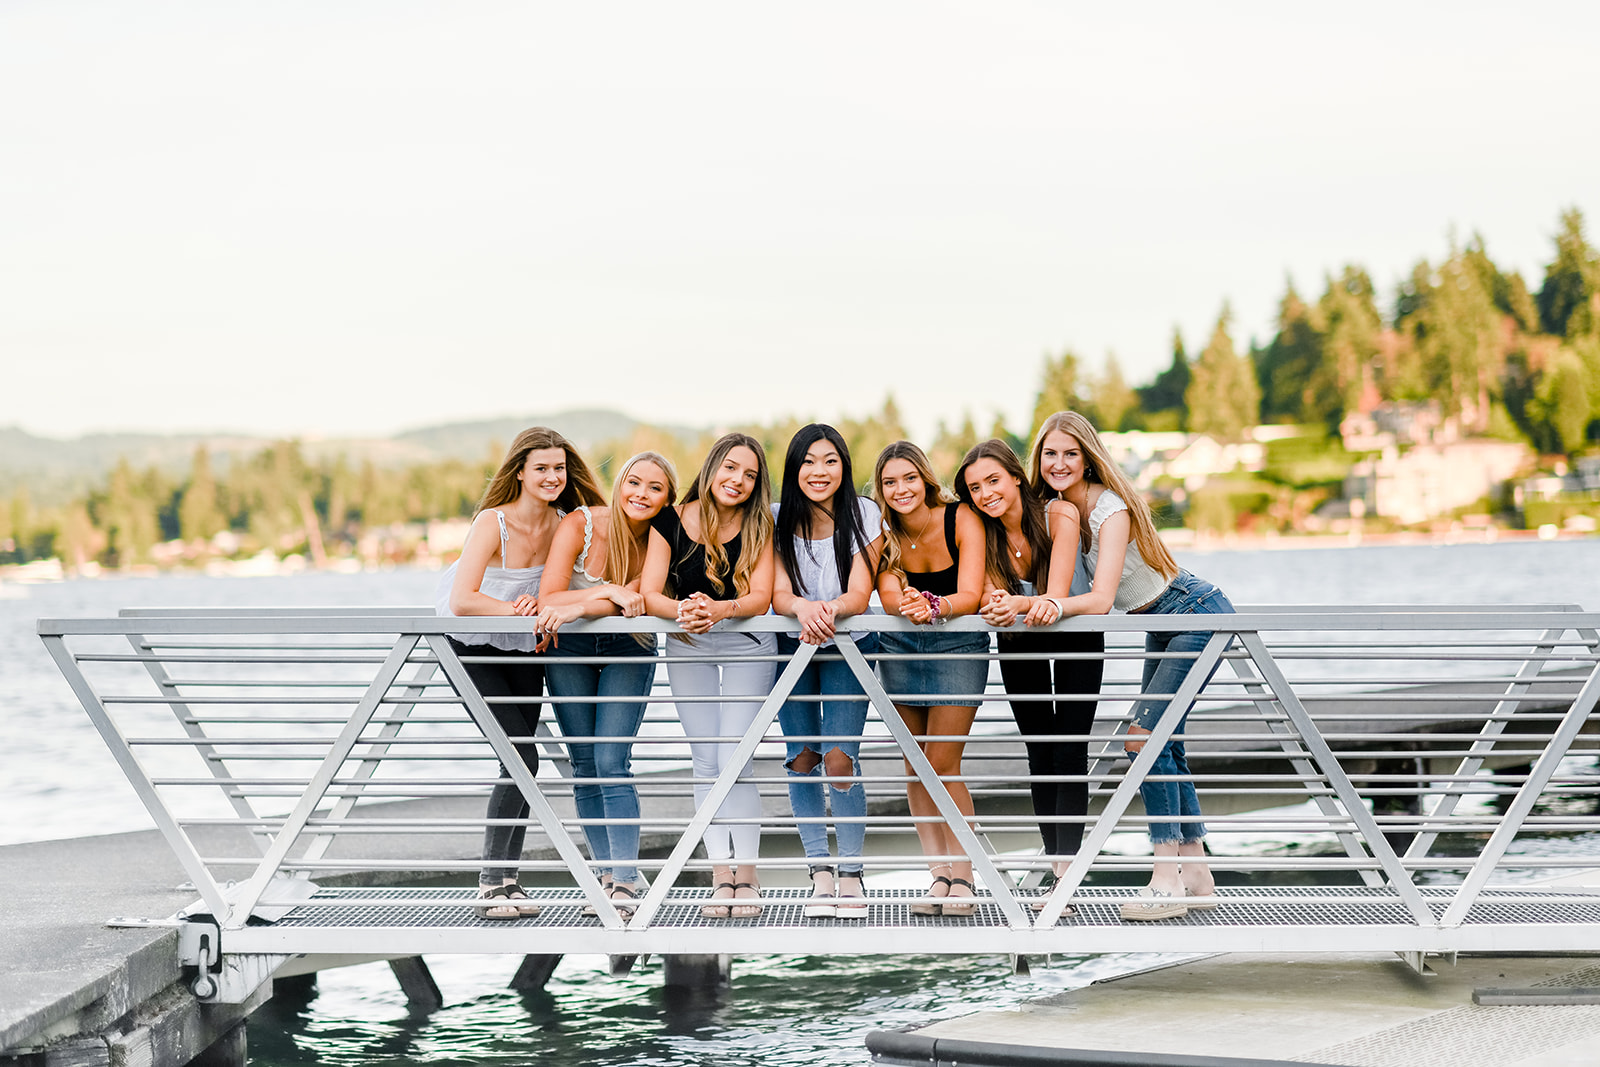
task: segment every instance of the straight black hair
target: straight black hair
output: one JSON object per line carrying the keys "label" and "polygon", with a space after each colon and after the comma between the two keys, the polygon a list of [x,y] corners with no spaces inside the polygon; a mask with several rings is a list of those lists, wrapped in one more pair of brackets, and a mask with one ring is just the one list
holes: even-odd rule
{"label": "straight black hair", "polygon": [[[841,590],[847,588],[854,553],[869,544],[877,535],[863,530],[849,450],[841,434],[832,425],[812,423],[803,427],[794,434],[787,448],[781,486],[775,538],[777,551],[795,592],[803,597],[807,594],[794,552],[794,538],[811,541],[812,507],[819,506],[831,511],[834,528],[833,536],[834,556]],[[815,505],[799,486],[800,470],[811,446],[824,438],[835,446],[841,461],[841,482],[832,499],[826,505]]]}

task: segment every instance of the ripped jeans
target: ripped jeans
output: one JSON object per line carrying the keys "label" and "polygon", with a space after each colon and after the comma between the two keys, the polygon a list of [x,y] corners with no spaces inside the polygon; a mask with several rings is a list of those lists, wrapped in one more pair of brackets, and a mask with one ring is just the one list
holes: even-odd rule
{"label": "ripped jeans", "polygon": [[[866,722],[868,703],[853,671],[834,648],[820,648],[795,683],[791,696],[777,715],[781,728],[787,737],[860,738]],[[808,859],[825,862],[830,855],[824,818],[830,801],[835,819],[860,819],[866,815],[866,793],[860,780],[842,788],[816,780],[828,774],[821,755],[836,747],[850,759],[854,774],[859,778],[859,739],[819,741],[787,741],[785,765],[788,771],[791,806],[795,818],[814,821],[801,822],[797,828]],[[840,874],[860,874],[866,824],[857,820],[836,823]],[[878,651],[878,637],[874,632],[857,635],[855,645],[866,656]],[[808,772],[797,772],[792,764],[807,749],[819,756],[818,764]],[[781,633],[777,638],[779,653],[793,656],[801,642]],[[821,696],[822,700],[794,700],[796,696]],[[854,697],[829,701],[828,696]]]}

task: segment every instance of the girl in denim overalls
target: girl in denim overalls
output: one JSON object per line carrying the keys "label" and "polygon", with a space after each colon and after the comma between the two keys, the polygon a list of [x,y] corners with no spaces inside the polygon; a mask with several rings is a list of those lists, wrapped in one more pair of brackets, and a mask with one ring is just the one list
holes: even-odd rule
{"label": "girl in denim overalls", "polygon": [[[1157,536],[1149,508],[1105,449],[1092,425],[1081,415],[1071,411],[1052,414],[1041,427],[1033,445],[1031,468],[1036,489],[1060,495],[1086,517],[1085,565],[1091,579],[1091,591],[1059,600],[1063,615],[1108,613],[1113,607],[1134,614],[1224,614],[1235,610],[1220,589],[1180,568]],[[1140,785],[1156,860],[1150,885],[1120,911],[1124,920],[1152,920],[1179,917],[1191,909],[1215,908],[1215,883],[1205,859],[1204,826],[1192,781],[1146,781]],[[1185,653],[1176,657],[1145,660],[1142,693],[1175,693],[1211,636],[1210,630],[1147,633],[1146,653]],[[1124,749],[1135,758],[1169,703],[1165,698],[1138,701]],[[1190,776],[1180,724],[1149,771],[1151,777]]]}

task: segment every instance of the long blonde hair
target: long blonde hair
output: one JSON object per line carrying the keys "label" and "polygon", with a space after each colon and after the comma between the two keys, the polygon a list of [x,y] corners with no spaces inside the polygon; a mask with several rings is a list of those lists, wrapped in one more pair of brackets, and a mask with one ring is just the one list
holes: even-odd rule
{"label": "long blonde hair", "polygon": [[753,452],[757,462],[757,484],[740,508],[743,512],[740,531],[741,549],[733,574],[736,598],[749,592],[751,576],[772,537],[774,522],[771,512],[771,487],[765,452],[760,442],[746,434],[733,432],[724,435],[714,443],[697,476],[681,502],[684,506],[697,501],[705,555],[705,570],[707,578],[719,594],[727,592],[719,573],[727,567],[726,551],[717,536],[719,524],[716,506],[711,493],[711,483],[729,452],[735,447],[744,446]]}
{"label": "long blonde hair", "polygon": [[[1103,485],[1122,499],[1130,515],[1133,540],[1143,561],[1169,580],[1178,575],[1180,567],[1158,535],[1149,505],[1110,455],[1090,421],[1075,411],[1059,411],[1046,418],[1035,436],[1030,454],[1029,483],[1043,499],[1051,499],[1056,493],[1042,477],[1041,461],[1044,439],[1051,432],[1060,431],[1076,439],[1083,450],[1085,460],[1084,481]],[[1081,527],[1086,538],[1091,534],[1086,514]]]}
{"label": "long blonde hair", "polygon": [[912,442],[901,440],[892,443],[883,450],[876,461],[873,478],[873,493],[884,519],[884,546],[878,561],[877,574],[892,573],[903,583],[905,579],[901,538],[910,538],[911,532],[905,529],[901,515],[890,506],[882,490],[883,470],[887,463],[896,459],[905,459],[913,465],[925,485],[924,503],[930,508],[943,504],[953,504],[957,499],[939,480],[923,450]]}
{"label": "long blonde hair", "polygon": [[517,478],[526,465],[528,454],[535,450],[561,448],[566,454],[566,485],[555,504],[559,511],[573,511],[578,505],[601,506],[606,502],[603,493],[589,468],[568,440],[558,432],[547,427],[537,426],[525,430],[517,435],[495,475],[491,479],[473,514],[512,503],[520,496],[523,489]]}
{"label": "long blonde hair", "polygon": [[627,585],[643,567],[644,548],[636,538],[627,519],[620,499],[626,477],[635,465],[641,462],[652,462],[662,470],[666,479],[666,506],[670,507],[677,496],[678,486],[676,471],[672,463],[656,451],[643,451],[629,458],[619,471],[614,482],[608,524],[608,537],[604,576],[605,581],[617,585]]}

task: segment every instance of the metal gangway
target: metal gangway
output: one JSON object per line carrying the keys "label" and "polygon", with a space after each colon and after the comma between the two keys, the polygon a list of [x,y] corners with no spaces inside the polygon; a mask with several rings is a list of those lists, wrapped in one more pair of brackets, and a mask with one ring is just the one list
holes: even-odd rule
{"label": "metal gangway", "polygon": [[[40,620],[39,633],[200,898],[173,921],[199,996],[241,1000],[287,959],[304,954],[380,959],[436,953],[606,954],[610,955],[979,953],[1037,957],[1059,952],[1396,951],[1420,970],[1424,955],[1476,951],[1600,951],[1600,899],[1581,874],[1600,866],[1600,784],[1590,723],[1600,692],[1600,617],[1568,605],[1245,607],[1236,616],[1082,616],[1054,627],[1105,634],[1105,670],[1093,732],[1043,740],[1089,742],[1091,804],[1081,848],[1047,895],[1037,888],[1045,870],[1019,737],[994,669],[961,769],[978,815],[964,818],[852,639],[837,642],[871,704],[860,763],[867,793],[867,919],[805,919],[806,865],[788,803],[776,715],[813,647],[779,660],[775,684],[734,755],[697,808],[684,737],[661,669],[634,750],[648,891],[630,918],[611,906],[585,852],[565,749],[545,707],[538,775],[529,774],[506,736],[443,634],[525,628],[525,619],[443,619],[413,608],[138,609],[113,618]],[[1163,922],[1124,923],[1118,909],[1147,879],[1152,862],[1138,787],[1186,711],[1185,739],[1207,825],[1220,906]],[[761,795],[763,911],[756,919],[706,919],[700,912],[711,892],[699,840],[750,756]],[[501,762],[531,805],[521,876],[542,913],[515,921],[481,919],[474,910],[484,804]],[[909,781],[920,781],[974,866],[978,905],[970,916],[914,915],[910,906],[927,900],[928,872],[904,798]],[[1215,631],[1176,694],[1141,693],[1145,631],[1192,629],[1199,618]],[[1137,759],[1121,755],[1132,700],[1165,697],[1172,703]],[[669,635],[676,627],[654,619],[603,619],[564,628]],[[880,614],[849,620],[858,632],[909,626]],[[784,631],[790,621],[769,616],[733,624],[742,630]],[[990,630],[970,617],[950,628]]]}

